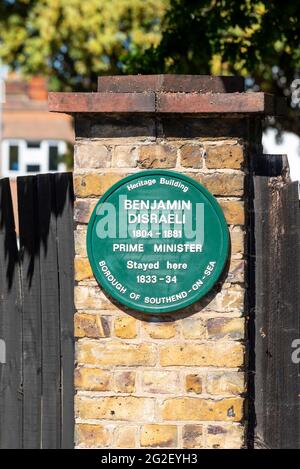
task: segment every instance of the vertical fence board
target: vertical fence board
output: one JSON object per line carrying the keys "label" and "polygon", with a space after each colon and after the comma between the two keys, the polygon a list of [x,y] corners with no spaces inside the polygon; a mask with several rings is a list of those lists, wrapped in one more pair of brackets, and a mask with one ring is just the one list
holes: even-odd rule
{"label": "vertical fence board", "polygon": [[74,378],[74,329],[73,325],[74,317],[74,288],[73,284],[74,274],[74,255],[73,224],[73,185],[71,173],[64,173],[55,175],[57,222],[58,259],[59,275],[59,292],[60,314],[61,340],[61,372],[62,394],[62,440],[61,444],[64,449],[74,447],[74,386],[73,382]]}
{"label": "vertical fence board", "polygon": [[1,179],[0,184],[0,341],[0,423],[0,449],[13,448],[22,448],[22,401],[21,386],[22,382],[21,363],[21,345],[22,341],[21,330],[20,287],[18,251],[17,246],[10,188],[8,179]]}
{"label": "vertical fence board", "polygon": [[292,341],[299,337],[300,285],[300,213],[298,195],[298,183],[292,183],[282,186],[281,183],[266,177],[254,177],[255,187],[255,228],[256,262],[255,272],[256,282],[256,320],[255,348],[256,362],[255,387],[256,433],[256,446],[272,448],[300,448],[300,438],[299,365],[292,363]]}
{"label": "vertical fence board", "polygon": [[[264,375],[266,371],[267,359],[264,336],[267,329],[267,308],[262,315],[260,310],[262,305],[266,302],[265,296],[266,292],[262,289],[254,288],[256,294],[255,321],[255,341],[254,345],[255,355],[255,394],[253,398],[255,402],[256,424],[255,435],[257,445],[264,446],[264,440],[265,416],[264,411],[266,404],[265,400],[266,396],[264,388],[265,384]],[[270,248],[269,243],[265,241],[270,238],[268,218],[269,220],[269,201],[268,178],[264,177],[254,178],[254,192],[255,196],[254,201],[255,233],[254,240],[255,238],[255,264],[252,265],[252,269],[255,268],[255,285],[263,285],[264,279],[263,274],[267,276],[267,271],[264,270],[263,261],[263,256],[269,256],[268,248]],[[266,248],[264,253],[262,249],[263,245]]]}
{"label": "vertical fence board", "polygon": [[279,319],[277,329],[278,344],[277,351],[278,361],[277,368],[281,371],[281,375],[278,379],[278,386],[279,416],[278,425],[280,430],[279,435],[278,448],[300,448],[300,384],[299,365],[292,362],[292,343],[294,339],[300,339],[299,319],[300,315],[300,212],[298,190],[298,181],[282,187],[280,191],[280,215],[282,229],[278,254],[280,258],[280,270],[277,266],[277,275],[280,279],[281,284],[279,290],[280,297],[279,306]]}
{"label": "vertical fence board", "polygon": [[38,217],[38,213],[36,179],[34,176],[18,177],[17,180],[19,215],[20,243],[21,259],[22,298],[23,306],[23,445],[24,449],[30,448],[39,450],[41,442],[41,406],[42,384],[41,339],[41,308],[40,285],[39,252],[38,226],[39,222]]}
{"label": "vertical fence board", "polygon": [[59,308],[58,275],[56,216],[56,204],[54,187],[52,174],[37,175],[38,214],[39,218],[39,252],[40,268],[41,302],[42,334],[42,443],[42,449],[60,448],[60,413],[61,409],[60,396],[60,331]]}

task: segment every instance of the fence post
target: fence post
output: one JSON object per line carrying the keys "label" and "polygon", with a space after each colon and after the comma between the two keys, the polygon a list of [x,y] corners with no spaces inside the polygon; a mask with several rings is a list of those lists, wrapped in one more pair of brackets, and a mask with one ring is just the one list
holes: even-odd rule
{"label": "fence post", "polygon": [[299,401],[300,385],[299,360],[293,360],[294,347],[300,344],[299,338],[300,282],[300,215],[298,182],[283,184],[282,177],[279,173],[277,178],[254,175],[254,194],[255,274],[255,321],[254,342],[256,362],[255,367],[255,385],[254,389],[256,425],[254,439],[256,448],[295,449],[300,448],[300,405]]}

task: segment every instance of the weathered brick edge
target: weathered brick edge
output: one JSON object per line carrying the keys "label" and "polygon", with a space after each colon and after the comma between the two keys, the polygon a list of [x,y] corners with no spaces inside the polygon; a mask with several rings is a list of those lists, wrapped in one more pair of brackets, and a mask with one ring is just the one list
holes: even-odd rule
{"label": "weathered brick edge", "polygon": [[247,114],[280,115],[285,114],[286,106],[284,99],[277,98],[272,95],[260,92],[254,93],[172,93],[158,92],[150,91],[148,92],[115,92],[79,93],[74,92],[70,93],[66,92],[51,92],[48,96],[48,107],[50,112],[59,112],[71,114],[78,113],[124,113],[191,114],[199,114],[203,115],[208,114]]}
{"label": "weathered brick edge", "polygon": [[112,76],[104,76],[98,77],[98,92],[112,92],[116,93],[141,92],[147,92],[151,91],[160,92],[209,93],[221,93],[244,92],[244,81],[243,77],[231,76],[188,75],[159,74],[157,75],[134,75]]}

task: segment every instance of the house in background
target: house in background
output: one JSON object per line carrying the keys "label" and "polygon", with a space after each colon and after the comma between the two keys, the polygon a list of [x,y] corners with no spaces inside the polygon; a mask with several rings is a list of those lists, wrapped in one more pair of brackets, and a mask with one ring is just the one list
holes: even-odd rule
{"label": "house in background", "polygon": [[47,104],[47,83],[44,77],[34,77],[29,81],[24,81],[17,75],[8,75],[5,85],[5,101],[2,106],[2,127],[0,161],[0,177],[11,177],[42,172],[65,171],[66,167],[61,158],[67,151],[68,143],[73,144],[74,138],[72,120],[68,115],[48,113]]}

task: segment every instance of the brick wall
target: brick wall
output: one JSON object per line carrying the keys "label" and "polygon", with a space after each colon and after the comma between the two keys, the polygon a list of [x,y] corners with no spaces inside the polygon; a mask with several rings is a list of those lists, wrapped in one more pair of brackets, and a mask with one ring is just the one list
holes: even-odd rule
{"label": "brick wall", "polygon": [[[253,131],[247,119],[172,117],[161,120],[151,118],[144,120],[141,116],[124,119],[80,115],[76,121],[76,135],[74,182],[76,195],[75,210],[76,279],[75,298],[76,369],[75,373],[76,395],[76,447],[93,447],[240,448],[244,445],[245,341],[245,325],[247,292],[245,286],[245,221],[247,217],[247,202],[244,188],[247,175],[247,155],[251,144],[260,144],[260,130]],[[88,220],[99,197],[114,183],[129,174],[150,168],[163,168],[172,169],[195,178],[216,196],[224,211],[231,237],[231,252],[227,267],[215,288],[202,300],[179,312],[154,317],[129,310],[109,298],[100,288],[93,277],[86,252],[86,233]]]}

